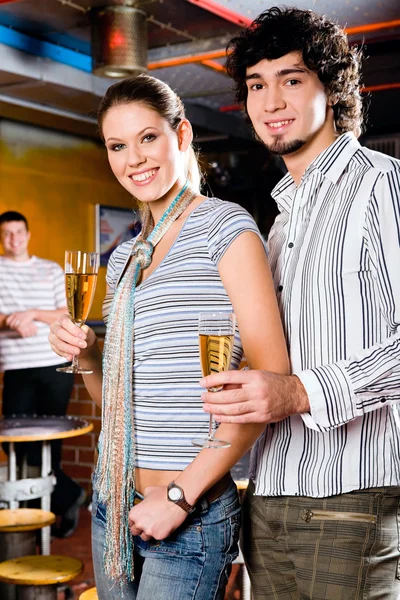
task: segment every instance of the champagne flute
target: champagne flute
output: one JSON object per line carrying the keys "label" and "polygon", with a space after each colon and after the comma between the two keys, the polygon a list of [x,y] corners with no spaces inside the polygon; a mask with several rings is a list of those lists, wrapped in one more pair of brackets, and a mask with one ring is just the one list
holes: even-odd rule
{"label": "champagne flute", "polygon": [[[199,337],[200,357],[203,376],[228,370],[231,362],[236,321],[234,313],[200,313],[199,318]],[[231,446],[230,442],[228,442],[215,438],[214,432],[215,426],[213,415],[210,413],[209,433],[207,438],[197,438],[192,440],[192,444],[199,447],[212,448],[225,448]],[[221,390],[223,386],[208,388],[208,391],[217,392]]]}
{"label": "champagne flute", "polygon": [[[70,318],[74,323],[80,327],[85,323],[91,307],[95,290],[99,265],[99,253],[91,253],[80,251],[67,251],[65,253],[65,273],[67,305]],[[84,369],[79,366],[77,356],[73,356],[72,364],[65,367],[58,368],[57,371],[66,373],[92,374],[92,370]]]}

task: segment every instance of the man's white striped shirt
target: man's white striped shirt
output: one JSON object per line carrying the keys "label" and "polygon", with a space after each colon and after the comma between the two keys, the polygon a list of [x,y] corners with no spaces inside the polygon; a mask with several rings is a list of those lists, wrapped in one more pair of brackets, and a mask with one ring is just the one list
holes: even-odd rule
{"label": "man's white striped shirt", "polygon": [[268,427],[253,450],[251,477],[256,480],[256,493],[263,495],[298,495],[321,497],[372,487],[400,485],[399,403],[400,399],[400,338],[398,329],[400,320],[400,161],[361,147],[351,132],[341,136],[308,167],[297,188],[289,172],[273,190],[280,211],[268,239],[269,256],[292,362],[292,369],[301,379],[309,396],[311,407],[310,413],[292,417]]}

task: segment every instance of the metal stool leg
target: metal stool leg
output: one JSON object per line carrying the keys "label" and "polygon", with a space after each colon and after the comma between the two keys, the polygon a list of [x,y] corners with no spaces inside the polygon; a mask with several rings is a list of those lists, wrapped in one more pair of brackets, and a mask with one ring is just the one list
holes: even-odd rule
{"label": "metal stool leg", "polygon": [[[20,475],[20,479],[24,480],[28,478],[28,465],[27,454],[28,453],[24,452],[22,459]],[[27,504],[27,501],[24,501],[20,502],[20,507],[22,507],[26,508]]]}
{"label": "metal stool leg", "polygon": [[36,530],[30,530],[32,531],[9,532],[0,532],[0,562],[2,562],[17,557],[36,554]]}
{"label": "metal stool leg", "polygon": [[[8,480],[11,482],[15,482],[17,479],[17,474],[16,455],[14,442],[10,442],[9,445],[8,473]],[[12,509],[18,508],[18,501],[9,501],[9,508]]]}
{"label": "metal stool leg", "polygon": [[25,479],[28,478],[28,463],[26,451],[23,455],[22,459],[21,468],[21,479]]}
{"label": "metal stool leg", "polygon": [[[24,532],[0,532],[0,562],[21,556],[36,554],[36,531],[28,531]],[[17,600],[17,586],[13,584],[0,582],[0,596],[1,600]]]}
{"label": "metal stool leg", "polygon": [[[49,441],[42,441],[42,456],[41,477],[47,477],[51,470],[51,445]],[[50,555],[50,527],[44,527],[41,531],[42,553],[44,555]],[[51,494],[47,493],[41,497],[41,507],[43,510],[50,511],[51,499]]]}
{"label": "metal stool leg", "polygon": [[20,585],[22,586],[18,586],[17,595],[17,600],[57,600],[57,586],[53,585],[49,585],[33,586],[32,585],[24,586]]}

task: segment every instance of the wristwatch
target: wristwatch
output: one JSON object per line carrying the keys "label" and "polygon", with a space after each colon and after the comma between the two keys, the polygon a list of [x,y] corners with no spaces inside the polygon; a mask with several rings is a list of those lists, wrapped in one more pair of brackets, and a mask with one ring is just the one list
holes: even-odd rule
{"label": "wristwatch", "polygon": [[186,501],[183,489],[173,481],[168,484],[167,491],[167,496],[168,500],[176,504],[189,514],[190,514],[194,511],[196,507],[191,505]]}

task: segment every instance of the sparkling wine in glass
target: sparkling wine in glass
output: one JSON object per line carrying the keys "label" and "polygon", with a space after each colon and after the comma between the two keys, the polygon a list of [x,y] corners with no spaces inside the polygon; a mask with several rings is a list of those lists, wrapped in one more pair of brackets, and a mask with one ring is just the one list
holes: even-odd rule
{"label": "sparkling wine in glass", "polygon": [[[200,313],[199,318],[199,336],[200,358],[202,368],[202,372],[204,377],[212,374],[228,370],[231,362],[236,321],[234,313],[219,313]],[[197,438],[192,440],[192,444],[199,447],[212,448],[222,448],[229,447],[231,443],[215,438],[214,434],[215,424],[214,419],[212,414],[210,414],[209,433],[207,438]],[[208,391],[217,392],[221,390],[223,386],[208,388]]]}
{"label": "sparkling wine in glass", "polygon": [[[80,327],[84,324],[88,316],[93,300],[97,279],[99,264],[99,253],[91,253],[80,251],[65,251],[65,276],[67,305],[70,318],[74,323]],[[84,369],[79,366],[77,356],[74,355],[71,365],[64,367],[58,368],[57,371],[67,373],[91,374],[93,370]]]}

